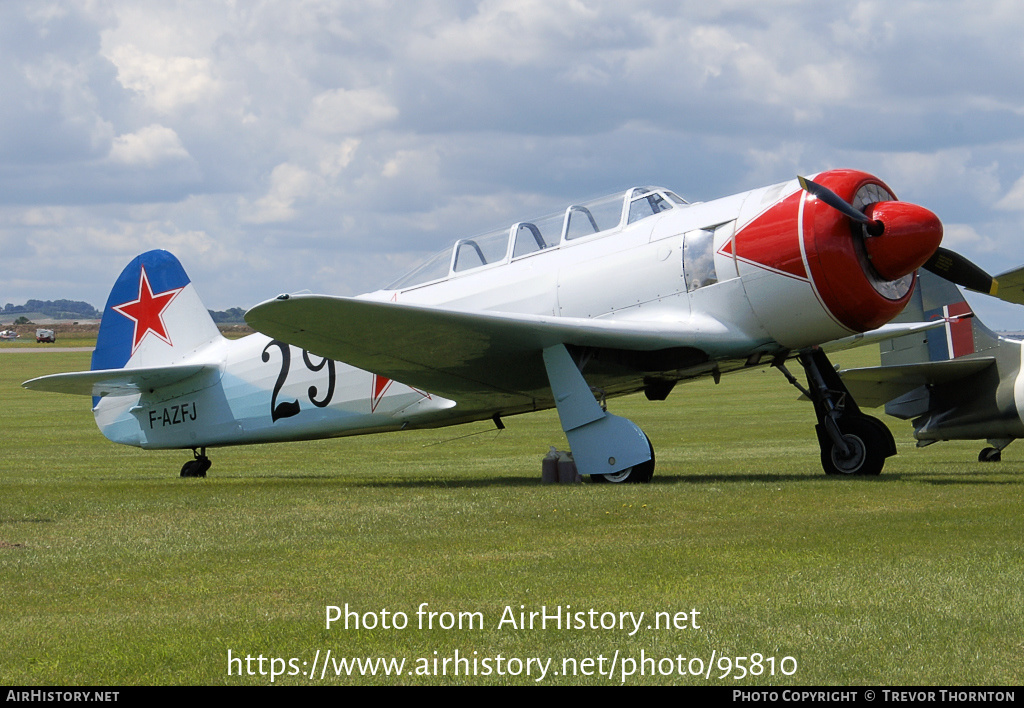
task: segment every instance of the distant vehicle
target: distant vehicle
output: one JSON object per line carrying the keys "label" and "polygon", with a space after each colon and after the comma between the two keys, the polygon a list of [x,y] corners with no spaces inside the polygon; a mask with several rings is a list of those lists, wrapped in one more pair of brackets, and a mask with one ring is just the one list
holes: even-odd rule
{"label": "distant vehicle", "polygon": [[19,338],[19,336],[17,332],[13,330],[4,330],[0,332],[0,339],[5,340],[13,340]]}
{"label": "distant vehicle", "polygon": [[36,339],[37,343],[55,343],[56,339],[55,332],[54,330],[41,328],[36,330]]}

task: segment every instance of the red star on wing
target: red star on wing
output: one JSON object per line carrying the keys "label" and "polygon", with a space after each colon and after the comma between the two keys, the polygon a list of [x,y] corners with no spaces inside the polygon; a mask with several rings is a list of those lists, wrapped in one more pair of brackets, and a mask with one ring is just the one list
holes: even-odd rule
{"label": "red star on wing", "polygon": [[161,293],[153,294],[144,266],[142,267],[140,279],[139,294],[137,299],[112,308],[126,317],[134,321],[134,329],[132,353],[134,354],[146,335],[151,332],[169,345],[173,345],[167,333],[163,318],[163,313],[176,296],[182,291],[184,287],[168,290]]}
{"label": "red star on wing", "polygon": [[387,390],[393,383],[391,379],[373,374],[372,381],[371,412],[374,412]]}

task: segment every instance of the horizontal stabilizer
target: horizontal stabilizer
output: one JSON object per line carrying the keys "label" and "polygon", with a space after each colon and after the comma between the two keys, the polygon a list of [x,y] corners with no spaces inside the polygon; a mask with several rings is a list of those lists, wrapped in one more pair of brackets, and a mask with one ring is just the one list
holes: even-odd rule
{"label": "horizontal stabilizer", "polygon": [[100,397],[133,395],[178,383],[207,370],[217,370],[217,366],[205,364],[182,364],[176,365],[72,372],[51,375],[35,378],[23,383],[23,387],[33,390]]}
{"label": "horizontal stabilizer", "polygon": [[1024,305],[1024,266],[995,276],[999,283],[999,290],[996,296],[1001,299],[1008,302]]}
{"label": "horizontal stabilizer", "polygon": [[890,323],[876,329],[835,340],[821,345],[821,349],[830,353],[880,342],[946,325],[948,320],[945,318],[927,322]]}
{"label": "horizontal stabilizer", "polygon": [[910,364],[849,369],[838,373],[858,404],[868,407],[878,407],[924,385],[934,385],[948,383],[974,375],[994,365],[996,360],[993,356],[967,359],[958,359]]}

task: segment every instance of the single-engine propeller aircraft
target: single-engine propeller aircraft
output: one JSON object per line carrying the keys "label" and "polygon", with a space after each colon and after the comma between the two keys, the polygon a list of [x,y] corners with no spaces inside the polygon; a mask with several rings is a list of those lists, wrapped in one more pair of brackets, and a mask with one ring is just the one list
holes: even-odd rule
{"label": "single-engine propeller aircraft", "polygon": [[[121,273],[106,304],[91,371],[46,376],[24,383],[27,388],[92,395],[99,429],[112,441],[149,448],[192,448],[194,458],[182,467],[182,476],[204,475],[210,465],[207,447],[319,438],[490,420],[502,428],[506,416],[555,407],[580,472],[596,481],[646,482],[654,470],[654,447],[635,423],[607,412],[605,399],[642,390],[652,400],[664,400],[677,382],[772,363],[813,400],[823,467],[827,473],[877,474],[896,446],[885,424],[860,412],[818,344],[845,338],[871,341],[915,330],[921,325],[885,325],[903,309],[914,292],[917,269],[922,266],[968,287],[988,291],[994,282],[967,260],[941,247],[942,225],[926,208],[897,200],[881,180],[862,171],[834,170],[704,203],[690,204],[669,190],[643,186],[458,242],[386,289],[354,298],[285,294],[250,309],[245,318],[259,333],[234,342],[221,337],[176,258],[161,250],[140,255]],[[808,388],[800,387],[785,368],[790,357],[805,368]]]}
{"label": "single-engine propeller aircraft", "polygon": [[[986,439],[990,446],[980,450],[979,462],[1000,461],[1002,449],[1024,434],[1024,342],[994,333],[977,318],[956,286],[929,273],[921,273],[918,287],[907,307],[898,319],[908,321],[939,321],[941,326],[881,342],[881,366],[840,371],[840,376],[859,403],[872,407],[884,405],[887,414],[912,421],[918,448],[940,441]],[[1024,268],[997,275],[1000,285],[998,298],[1024,305]]]}

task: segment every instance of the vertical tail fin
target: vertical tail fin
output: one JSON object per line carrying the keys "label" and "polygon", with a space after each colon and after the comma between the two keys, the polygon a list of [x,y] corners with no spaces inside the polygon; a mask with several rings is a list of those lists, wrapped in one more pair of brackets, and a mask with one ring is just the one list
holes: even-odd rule
{"label": "vertical tail fin", "polygon": [[92,363],[93,370],[165,365],[183,360],[201,346],[222,337],[176,257],[164,250],[153,250],[136,257],[122,272],[113,286],[104,310]]}
{"label": "vertical tail fin", "polygon": [[935,328],[922,333],[899,338],[881,343],[881,362],[882,366],[948,360],[986,350],[998,345],[998,336],[971,314],[972,310],[957,286],[942,278],[924,270],[919,273],[918,287],[898,321],[931,321],[944,318],[951,318],[944,327]]}

